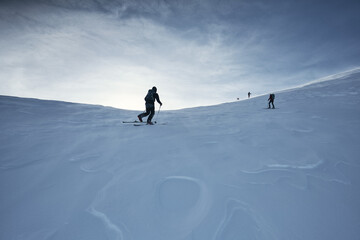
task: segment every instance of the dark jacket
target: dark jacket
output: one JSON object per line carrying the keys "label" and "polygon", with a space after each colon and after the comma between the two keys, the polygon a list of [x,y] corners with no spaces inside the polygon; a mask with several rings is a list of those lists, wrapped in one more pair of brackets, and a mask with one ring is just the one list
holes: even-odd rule
{"label": "dark jacket", "polygon": [[159,95],[157,93],[153,93],[153,97],[154,99],[153,101],[147,100],[146,102],[146,106],[153,106],[155,102],[155,100],[161,105],[162,105],[161,100],[160,102]]}

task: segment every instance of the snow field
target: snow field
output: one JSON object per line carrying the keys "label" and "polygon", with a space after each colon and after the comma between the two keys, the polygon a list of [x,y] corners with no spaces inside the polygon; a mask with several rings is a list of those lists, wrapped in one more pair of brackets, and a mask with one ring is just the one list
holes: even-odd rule
{"label": "snow field", "polygon": [[297,88],[276,93],[275,105],[277,109],[267,109],[267,96],[260,96],[242,101],[212,106],[161,112],[157,120],[161,125],[135,127],[131,124],[122,124],[122,120],[134,120],[139,112],[115,109],[106,107],[0,96],[0,239],[77,239],[133,239],[182,240],[197,239],[207,240],[248,239],[357,239],[360,234],[360,166],[359,162],[360,118],[360,73],[355,71],[347,75]]}

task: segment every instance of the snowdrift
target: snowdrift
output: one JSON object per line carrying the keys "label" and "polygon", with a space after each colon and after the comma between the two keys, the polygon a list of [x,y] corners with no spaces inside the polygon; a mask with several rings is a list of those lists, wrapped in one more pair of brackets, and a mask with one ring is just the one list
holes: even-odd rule
{"label": "snowdrift", "polygon": [[139,112],[81,104],[0,96],[0,239],[102,240],[107,239],[197,240],[258,239],[327,239],[358,239],[360,235],[360,149],[360,73],[355,71],[339,77],[298,88],[276,93],[275,109],[267,109],[267,96],[213,106],[162,112],[154,118],[159,125],[134,127],[121,121],[134,120]]}

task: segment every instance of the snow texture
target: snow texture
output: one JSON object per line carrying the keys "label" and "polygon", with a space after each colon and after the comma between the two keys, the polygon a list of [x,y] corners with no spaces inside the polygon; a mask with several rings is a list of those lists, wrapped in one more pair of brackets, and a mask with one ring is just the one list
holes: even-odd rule
{"label": "snow texture", "polygon": [[267,95],[241,101],[212,106],[161,112],[153,118],[162,125],[136,127],[121,122],[136,119],[138,112],[91,105],[0,96],[0,240],[101,240],[105,239],[118,240],[215,240],[244,239],[249,240],[302,239],[347,240],[359,239],[360,233],[360,106],[360,71],[354,71],[347,74],[293,89],[277,92],[275,102],[276,109],[267,109]]}

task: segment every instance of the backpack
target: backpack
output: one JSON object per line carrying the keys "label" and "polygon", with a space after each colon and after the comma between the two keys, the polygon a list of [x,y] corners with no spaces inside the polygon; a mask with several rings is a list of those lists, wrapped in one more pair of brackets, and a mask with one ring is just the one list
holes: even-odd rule
{"label": "backpack", "polygon": [[149,89],[147,94],[144,99],[146,102],[153,102],[156,100],[154,98],[152,89]]}
{"label": "backpack", "polygon": [[272,100],[276,99],[275,98],[275,94],[270,94]]}

